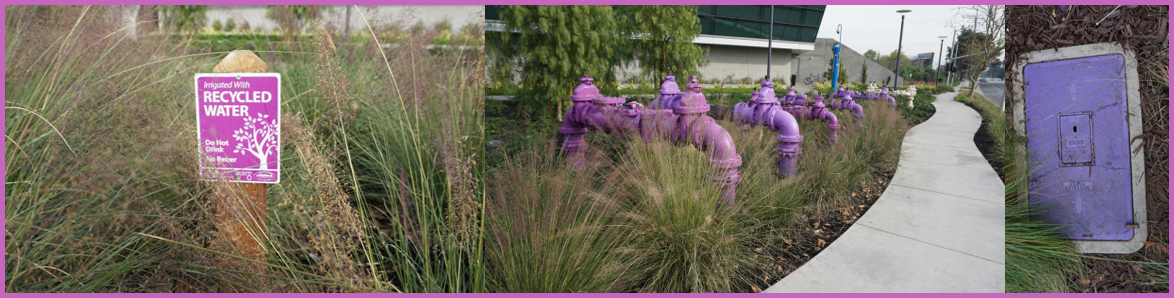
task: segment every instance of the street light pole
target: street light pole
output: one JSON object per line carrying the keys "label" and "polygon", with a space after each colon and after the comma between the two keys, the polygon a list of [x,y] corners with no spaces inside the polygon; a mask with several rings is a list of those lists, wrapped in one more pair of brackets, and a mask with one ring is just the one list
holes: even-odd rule
{"label": "street light pole", "polygon": [[768,60],[766,80],[770,80],[771,61],[773,50],[773,44],[772,46],[773,38],[774,16],[774,7],[772,4],[770,7],[771,12],[770,15],[770,26],[768,35]]}
{"label": "street light pole", "polygon": [[938,62],[938,68],[935,68],[935,85],[939,84],[938,83],[938,78],[940,75],[940,70],[938,70],[942,67],[941,63],[942,55],[944,47],[944,38],[946,38],[946,36],[939,36],[938,38],[941,40],[939,49]]}
{"label": "street light pole", "polygon": [[[951,58],[946,60],[949,64],[950,62],[952,66],[956,66],[955,56],[957,51],[958,45],[956,41],[956,37],[957,29],[955,28],[952,39],[952,51]],[[947,85],[953,87],[952,80],[952,68],[948,72]]]}
{"label": "street light pole", "polygon": [[899,10],[896,12],[902,15],[901,28],[899,39],[899,44],[895,59],[896,61],[895,76],[893,84],[893,88],[897,86],[897,82],[900,78],[899,67],[900,69],[900,59],[902,56],[901,51],[903,39],[903,28],[904,24],[905,14],[911,12],[911,10],[906,9],[904,10]]}

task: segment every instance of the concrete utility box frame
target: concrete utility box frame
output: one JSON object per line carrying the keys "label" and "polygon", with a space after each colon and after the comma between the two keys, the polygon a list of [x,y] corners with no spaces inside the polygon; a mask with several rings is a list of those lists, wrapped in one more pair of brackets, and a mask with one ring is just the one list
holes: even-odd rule
{"label": "concrete utility box frame", "polygon": [[1132,51],[1117,44],[1096,44],[1038,51],[1027,53],[1012,83],[1017,99],[1012,109],[1016,132],[1027,137],[1026,151],[1031,168],[1028,179],[1030,202],[1044,220],[1067,226],[1065,233],[1083,253],[1132,253],[1141,248],[1146,238],[1147,225],[1144,182],[1144,152],[1140,149],[1141,117],[1136,58]]}
{"label": "concrete utility box frame", "polygon": [[206,180],[234,182],[276,184],[280,178],[280,73],[202,73],[195,76],[197,117],[199,139],[201,176]]}

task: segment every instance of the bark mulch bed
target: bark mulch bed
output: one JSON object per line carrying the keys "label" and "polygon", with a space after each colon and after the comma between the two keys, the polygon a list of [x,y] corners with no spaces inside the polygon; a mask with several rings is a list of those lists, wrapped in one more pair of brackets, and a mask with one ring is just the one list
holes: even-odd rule
{"label": "bark mulch bed", "polygon": [[876,177],[876,182],[868,182],[860,186],[856,191],[852,192],[849,203],[808,215],[801,219],[805,224],[798,227],[794,234],[784,240],[767,243],[759,243],[755,251],[758,267],[752,269],[753,282],[748,289],[742,289],[742,292],[760,292],[781,280],[809,261],[839,237],[861,216],[874,204],[892,180],[895,170],[891,169],[872,174]]}
{"label": "bark mulch bed", "polygon": [[[1157,272],[1148,272],[1143,266],[1110,260],[1155,261],[1168,264],[1169,218],[1169,153],[1169,27],[1168,6],[1162,5],[1149,6],[1123,5],[1110,15],[1115,6],[1068,6],[1063,12],[1059,6],[1007,6],[1007,27],[1006,68],[1009,73],[1019,71],[1019,56],[1032,51],[1106,42],[1128,45],[1137,55],[1142,111],[1143,133],[1140,137],[1144,145],[1149,237],[1140,252],[1126,255],[1111,255],[1093,254],[1089,256],[1112,260],[1085,259],[1084,263],[1089,270],[1089,275],[1073,282],[1072,292],[1165,292],[1169,289],[1139,283],[1145,276]],[[1008,79],[1006,97],[1009,107],[1014,99],[1012,82]],[[1010,109],[1006,118],[1011,120]]]}
{"label": "bark mulch bed", "polygon": [[[998,175],[1002,181],[1007,181],[1004,172],[1004,165],[1001,159],[993,158],[997,154],[1003,154],[1003,152],[996,152],[996,143],[995,138],[989,131],[989,124],[988,120],[984,118],[978,130],[972,140],[976,145],[981,153]],[[963,103],[978,112],[980,111],[979,108],[969,103]]]}

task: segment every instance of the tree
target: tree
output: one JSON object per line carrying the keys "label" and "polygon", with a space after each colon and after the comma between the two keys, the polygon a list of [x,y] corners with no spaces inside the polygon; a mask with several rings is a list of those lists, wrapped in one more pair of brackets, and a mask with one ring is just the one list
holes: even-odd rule
{"label": "tree", "polygon": [[207,5],[172,5],[168,6],[164,6],[163,10],[165,22],[169,27],[181,32],[185,30],[193,30],[192,33],[202,27],[206,22],[205,13],[207,9]]}
{"label": "tree", "polygon": [[322,6],[308,5],[268,5],[265,17],[275,21],[282,30],[286,43],[291,42],[294,35],[298,33],[303,29],[307,22],[318,19],[322,10]]}
{"label": "tree", "polygon": [[[875,60],[879,64],[888,68],[894,67],[894,59],[897,55],[897,51],[895,50],[888,55],[882,56]],[[900,66],[912,66],[914,65],[911,59],[904,55],[900,55]]]}
{"label": "tree", "polygon": [[159,7],[155,5],[141,5],[137,13],[137,20],[139,24],[136,30],[137,34],[141,35],[158,30],[159,29],[158,25],[159,19],[158,13],[159,11]]}
{"label": "tree", "polygon": [[879,53],[871,49],[868,49],[863,55],[864,57],[874,61],[877,61]]}
{"label": "tree", "polygon": [[520,81],[521,85],[532,90],[539,101],[560,120],[569,92],[578,84],[577,80],[585,70],[595,79],[595,84],[605,93],[614,92],[617,85],[616,67],[636,63],[640,66],[642,75],[655,81],[670,71],[681,76],[696,73],[698,67],[707,63],[705,48],[696,45],[691,42],[701,33],[695,6],[499,6],[498,12],[505,26],[501,32],[487,32],[490,79],[497,81]]}
{"label": "tree", "polygon": [[707,55],[708,49],[697,45],[692,42],[701,33],[701,26],[696,14],[698,6],[666,5],[623,5],[614,8],[616,21],[621,36],[631,37],[628,44],[617,49],[622,57],[629,58],[626,63],[634,62],[638,64],[644,77],[650,78],[655,83],[670,72],[680,75],[693,74],[697,73],[697,68],[708,63]]}
{"label": "tree", "polygon": [[862,62],[862,64],[861,83],[867,83],[868,81],[868,69],[867,64],[866,62]]}
{"label": "tree", "polygon": [[983,72],[982,76],[986,77],[997,78],[1001,78],[1005,77],[1005,67],[1003,61],[999,60],[1000,59],[996,59],[990,63],[988,68]]}
{"label": "tree", "polygon": [[[845,65],[843,60],[841,59],[838,81],[840,85],[846,84],[848,80],[847,78],[848,76]],[[829,67],[825,72],[824,77],[830,81],[833,75],[832,70],[834,67],[834,58],[829,60]]]}
{"label": "tree", "polygon": [[561,111],[572,89],[580,83],[576,80],[585,72],[594,78],[597,86],[604,92],[614,91],[616,87],[616,67],[624,61],[617,51],[629,40],[616,34],[618,30],[612,6],[499,6],[498,12],[505,26],[501,32],[486,32],[490,76],[492,80],[513,81],[518,78],[522,86],[532,89],[536,98],[561,121]]}
{"label": "tree", "polygon": [[[957,45],[960,53],[956,56],[963,57],[957,62],[959,70],[970,80],[971,87],[975,85],[977,78],[995,58],[1001,55],[1005,46],[1004,36],[1005,32],[1005,21],[1004,12],[1005,6],[999,5],[974,5],[961,8],[958,14],[965,20],[973,21],[974,25],[972,29],[974,33],[969,42],[961,42]],[[973,96],[975,88],[971,88],[968,96]],[[958,41],[962,41],[961,34]],[[965,55],[973,55],[968,57]]]}
{"label": "tree", "polygon": [[970,59],[976,54],[980,52],[980,44],[990,38],[984,34],[976,32],[971,28],[963,28],[960,33],[954,45],[950,46],[950,50],[957,48],[958,50],[955,55],[963,58],[952,61],[948,64],[952,70],[956,72],[977,67],[978,59]]}
{"label": "tree", "polygon": [[934,73],[932,69],[927,68],[918,66],[901,66],[901,73],[902,77],[907,78],[912,81],[923,81],[930,82],[935,81],[934,77]]}

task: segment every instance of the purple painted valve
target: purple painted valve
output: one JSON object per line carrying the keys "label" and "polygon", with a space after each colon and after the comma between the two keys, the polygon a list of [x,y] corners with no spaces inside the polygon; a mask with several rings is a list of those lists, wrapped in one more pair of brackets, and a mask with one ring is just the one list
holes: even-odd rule
{"label": "purple painted valve", "polygon": [[800,119],[806,117],[808,110],[806,106],[807,96],[801,94],[797,95],[793,87],[789,87],[786,95],[782,98],[781,102],[785,111],[787,111],[792,114],[795,118]]}
{"label": "purple painted valve", "polygon": [[835,115],[830,110],[826,109],[824,102],[824,97],[817,95],[809,113],[808,119],[813,120],[821,120],[828,123],[829,132],[828,139],[833,143],[838,141],[837,132],[840,126],[839,125]]}
{"label": "purple painted valve", "polygon": [[[776,152],[779,156],[780,175],[784,177],[794,176],[798,157],[802,151],[799,145],[803,138],[796,118],[782,106],[776,97],[773,88],[773,83],[765,79],[761,84],[760,91],[753,93],[751,99],[748,103],[739,103],[734,106],[733,119],[745,127],[761,125],[779,133],[778,139],[780,143]],[[793,89],[787,95],[794,96]]]}
{"label": "purple painted valve", "polygon": [[846,109],[853,112],[855,118],[855,127],[860,128],[862,127],[864,115],[862,107],[857,103],[853,99],[853,95],[849,94],[845,94],[840,102],[840,106],[841,110]]}
{"label": "purple painted valve", "polygon": [[625,107],[623,98],[603,97],[593,84],[593,80],[585,74],[571,96],[573,103],[564,118],[564,122],[558,131],[565,135],[563,149],[571,166],[581,170],[586,166],[584,157],[587,146],[583,135],[589,130],[598,130],[607,133],[623,134],[639,132],[646,142],[652,138],[666,136],[675,141],[686,141],[703,151],[709,152],[709,167],[715,171],[714,179],[723,184],[724,192],[722,200],[731,207],[734,203],[735,187],[741,176],[737,169],[741,164],[741,158],[737,153],[732,137],[706,113],[710,108],[694,75],[686,86],[688,92],[680,93],[673,76],[667,76],[661,90],[661,97],[653,101],[648,109],[637,106],[633,108]]}
{"label": "purple painted valve", "polygon": [[[829,99],[833,101],[830,108],[837,109],[835,110],[840,110],[844,109],[843,104],[843,98],[850,95],[851,91],[845,90],[844,86],[840,85],[837,90],[831,94]],[[840,100],[835,100],[838,98]]]}
{"label": "purple painted valve", "polygon": [[[838,141],[837,132],[839,128],[838,122],[835,115],[831,111],[827,110],[823,102],[823,97],[817,95],[815,103],[809,108],[805,106],[807,99],[806,95],[796,95],[793,88],[789,88],[787,95],[784,96],[784,102],[787,102],[786,98],[792,98],[791,105],[782,107],[782,110],[787,112],[797,119],[806,119],[810,120],[819,119],[828,122],[829,135],[828,140],[834,143]],[[864,117],[861,111],[858,117]]]}
{"label": "purple painted valve", "polygon": [[896,105],[895,99],[891,96],[889,95],[887,91],[887,87],[882,87],[881,92],[878,96],[879,99],[887,99],[890,103],[891,106],[895,107]]}

